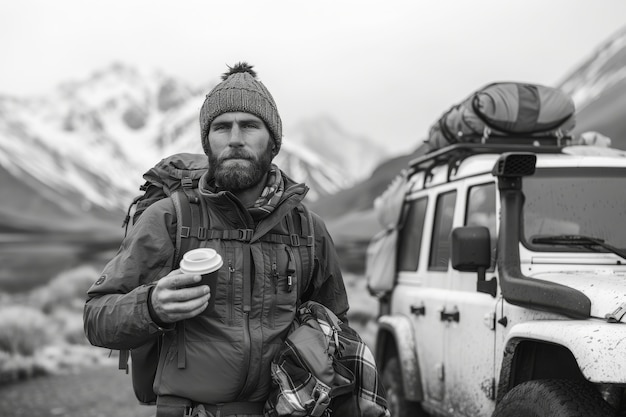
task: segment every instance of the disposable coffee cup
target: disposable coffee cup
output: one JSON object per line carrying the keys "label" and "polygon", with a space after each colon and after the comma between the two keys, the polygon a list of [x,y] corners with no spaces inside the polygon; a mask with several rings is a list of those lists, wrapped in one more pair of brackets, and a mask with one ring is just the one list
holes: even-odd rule
{"label": "disposable coffee cup", "polygon": [[222,257],[214,249],[206,248],[198,248],[189,251],[183,255],[183,258],[180,263],[180,270],[184,273],[201,275],[201,281],[197,285],[208,285],[210,288],[210,296],[209,303],[207,310],[213,310],[217,284],[218,272],[223,264]]}

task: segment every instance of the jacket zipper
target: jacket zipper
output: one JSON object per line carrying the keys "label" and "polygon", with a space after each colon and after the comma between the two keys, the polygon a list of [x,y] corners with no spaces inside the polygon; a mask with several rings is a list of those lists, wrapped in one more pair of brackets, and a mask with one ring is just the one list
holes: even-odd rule
{"label": "jacket zipper", "polygon": [[228,320],[229,326],[233,326],[233,315],[234,303],[233,296],[234,292],[233,288],[234,284],[233,279],[233,274],[235,270],[233,266],[232,260],[229,259],[228,264],[228,292],[227,296],[229,306],[228,313]]}
{"label": "jacket zipper", "polygon": [[275,324],[274,319],[277,301],[279,280],[279,275],[277,269],[277,262],[275,258],[274,259],[272,265],[271,279],[274,291],[272,301],[270,305],[269,320],[271,328],[274,328]]}
{"label": "jacket zipper", "polygon": [[[253,278],[252,264],[249,268],[246,268],[246,260],[244,259],[243,278],[243,323],[244,327],[243,332],[243,349],[244,355],[242,363],[243,364],[242,375],[243,384],[237,398],[245,398],[250,394],[249,379],[250,379],[251,351],[252,347],[251,342],[250,327],[251,295],[251,281]],[[244,244],[244,258],[249,255],[250,263],[252,262],[249,244]]]}
{"label": "jacket zipper", "polygon": [[247,394],[249,390],[247,386],[248,386],[248,380],[250,376],[250,356],[251,343],[250,339],[249,318],[249,311],[244,310],[243,316],[244,322],[244,354],[242,374],[243,378],[243,383],[242,388],[237,396],[240,397],[245,393]]}

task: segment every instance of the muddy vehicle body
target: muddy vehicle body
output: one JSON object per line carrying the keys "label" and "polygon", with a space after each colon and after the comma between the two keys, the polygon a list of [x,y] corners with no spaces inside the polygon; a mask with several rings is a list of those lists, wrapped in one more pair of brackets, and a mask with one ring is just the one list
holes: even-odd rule
{"label": "muddy vehicle body", "polygon": [[399,226],[396,255],[396,270],[392,289],[380,296],[380,310],[375,351],[394,417],[415,416],[595,416],[626,415],[626,153],[606,148],[533,144],[455,144],[418,158],[411,163]]}

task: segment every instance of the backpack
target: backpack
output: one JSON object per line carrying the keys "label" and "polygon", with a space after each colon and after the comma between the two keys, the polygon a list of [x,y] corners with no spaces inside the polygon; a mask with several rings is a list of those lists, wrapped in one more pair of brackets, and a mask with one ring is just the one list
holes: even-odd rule
{"label": "backpack", "polygon": [[511,82],[499,82],[490,84],[476,91],[463,101],[453,106],[438,119],[431,127],[426,141],[432,150],[461,142],[488,142],[490,138],[506,137],[512,144],[516,139],[524,143],[530,143],[534,141],[559,142],[571,132],[575,126],[575,107],[573,99],[558,89],[541,85]]}
{"label": "backpack", "polygon": [[[127,213],[122,225],[125,229],[125,237],[129,229],[135,224],[142,213],[152,204],[166,197],[172,197],[177,211],[177,220],[182,223],[188,223],[189,219],[183,219],[182,215],[186,211],[178,210],[189,202],[198,203],[198,198],[194,191],[198,186],[199,179],[208,170],[208,161],[205,154],[178,153],[163,159],[145,173],[142,177],[147,181],[139,188],[143,193],[137,196],[129,206]],[[176,252],[174,256],[176,266],[182,258],[182,255],[190,249],[187,244],[191,245],[193,241],[179,239],[180,233],[177,233]],[[181,190],[185,195],[175,193]],[[134,208],[134,214],[130,215]]]}
{"label": "backpack", "polygon": [[366,252],[366,265],[365,272],[368,289],[371,295],[381,298],[392,290],[395,282],[397,261],[396,254],[397,241],[402,223],[403,205],[408,186],[408,173],[403,171],[393,179],[384,192],[374,200],[374,210],[377,214],[377,218],[383,229],[373,236],[368,244]]}
{"label": "backpack", "polygon": [[[178,153],[165,158],[160,161],[143,175],[145,182],[140,188],[143,193],[137,196],[130,205],[122,225],[126,232],[135,225],[140,216],[150,205],[164,198],[172,198],[177,218],[177,226],[174,262],[176,267],[186,252],[199,246],[202,239],[198,234],[201,229],[210,236],[212,231],[201,228],[203,206],[197,193],[199,179],[208,170],[208,158],[202,154]],[[141,404],[155,405],[157,398],[153,388],[162,341],[159,337],[137,348],[130,350],[121,350],[119,354],[119,369],[129,372],[128,358],[131,358],[131,376],[135,396]],[[289,235],[267,235],[275,240],[279,239],[297,248],[294,252],[300,255],[303,270],[304,284],[299,288],[303,294],[313,274],[314,251],[313,220],[306,206],[299,204],[291,212],[287,219]],[[301,234],[297,233],[294,222],[299,222]],[[220,239],[230,239],[221,234]],[[235,239],[242,240],[239,234]]]}
{"label": "backpack", "polygon": [[306,416],[353,416],[382,417],[390,415],[372,352],[355,331],[336,317],[334,313],[322,304],[312,301],[307,301],[300,306],[282,348],[271,364],[272,380],[272,388],[264,409],[264,416],[269,417]]}

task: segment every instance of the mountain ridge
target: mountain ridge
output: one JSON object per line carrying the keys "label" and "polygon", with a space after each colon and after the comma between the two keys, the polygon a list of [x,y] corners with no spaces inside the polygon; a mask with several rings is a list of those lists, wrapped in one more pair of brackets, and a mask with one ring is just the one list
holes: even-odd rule
{"label": "mountain ridge", "polygon": [[559,83],[558,87],[572,96],[576,104],[577,110],[577,123],[574,133],[579,134],[586,131],[596,131],[613,139],[613,147],[624,149],[624,144],[626,128],[626,120],[623,116],[623,110],[626,106],[626,26],[604,42],[587,57]]}
{"label": "mountain ridge", "polygon": [[[18,98],[0,94],[0,180],[6,193],[15,197],[3,203],[0,230],[43,230],[54,232],[101,230],[114,219],[123,219],[125,211],[143,183],[142,175],[165,156],[180,152],[203,153],[199,138],[198,112],[204,98],[204,91],[209,91],[216,82],[209,82],[201,88],[195,88],[159,72],[149,72],[118,63],[114,63],[80,80],[64,82],[52,95],[42,97]],[[313,200],[348,187],[357,180],[356,174],[345,169],[347,155],[335,163],[328,163],[324,155],[306,147],[306,143],[286,139],[275,161],[295,180],[307,182],[311,189],[308,198]],[[333,130],[332,135],[342,144],[363,140],[350,134],[339,135]],[[324,135],[324,130],[311,134],[303,131],[302,136]],[[370,157],[373,161],[380,156],[372,150]],[[332,147],[325,152],[334,153]]]}

